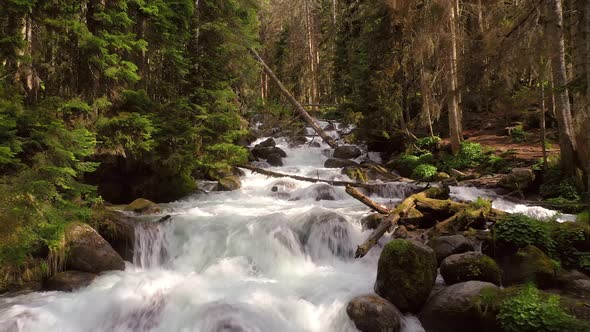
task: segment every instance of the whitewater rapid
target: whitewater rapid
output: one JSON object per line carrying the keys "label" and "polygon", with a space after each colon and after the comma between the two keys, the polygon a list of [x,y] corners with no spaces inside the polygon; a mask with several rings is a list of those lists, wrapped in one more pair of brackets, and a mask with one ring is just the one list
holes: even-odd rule
{"label": "whitewater rapid", "polygon": [[[370,213],[369,209],[345,193],[343,188],[285,179],[270,178],[246,171],[242,188],[233,192],[214,192],[198,194],[165,206],[163,213],[172,215],[172,220],[159,228],[157,232],[142,228],[137,229],[134,261],[127,263],[126,270],[104,273],[88,287],[72,293],[54,292],[39,292],[0,298],[0,331],[62,332],[97,331],[125,331],[272,332],[338,332],[357,331],[345,313],[348,300],[358,295],[372,293],[381,248],[377,246],[361,259],[353,259],[353,251],[371,232],[362,230],[360,219]],[[327,169],[322,166],[330,154],[328,146],[290,148],[285,139],[277,139],[277,145],[286,151],[285,166],[271,168],[276,171],[328,179],[349,179],[338,169]],[[381,191],[384,197],[372,196],[377,202],[394,204],[410,191],[405,184],[392,184]],[[457,199],[471,199],[483,194],[474,189],[452,188]],[[424,331],[415,317],[407,317],[404,332]],[[319,191],[326,193],[335,200],[316,200]],[[387,235],[380,241],[385,242],[389,239]]]}

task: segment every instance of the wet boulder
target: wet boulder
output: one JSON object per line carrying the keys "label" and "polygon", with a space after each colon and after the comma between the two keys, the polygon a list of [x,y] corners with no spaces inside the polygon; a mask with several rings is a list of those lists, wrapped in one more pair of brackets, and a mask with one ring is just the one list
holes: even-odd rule
{"label": "wet boulder", "polygon": [[344,258],[352,258],[355,249],[349,234],[349,225],[345,218],[338,214],[333,212],[320,209],[312,209],[298,224],[297,234],[305,252],[315,259],[329,258],[334,256]]}
{"label": "wet boulder", "polygon": [[336,125],[335,123],[331,122],[329,122],[328,125],[326,125],[323,129],[323,130],[328,131],[333,131],[337,130]]}
{"label": "wet boulder", "polygon": [[344,146],[340,146],[335,149],[333,155],[334,158],[345,159],[352,159],[357,158],[362,154],[361,150],[357,147],[352,145],[348,145]]}
{"label": "wet boulder", "polygon": [[362,230],[371,230],[376,229],[386,216],[382,214],[378,213],[374,213],[362,218],[361,220]]}
{"label": "wet boulder", "polygon": [[501,330],[497,324],[493,310],[488,311],[482,298],[492,296],[500,291],[498,287],[491,283],[479,281],[468,281],[447,287],[430,297],[424,308],[419,314],[419,318],[426,331],[433,332],[470,332],[474,331],[489,332],[495,332]]}
{"label": "wet boulder", "polygon": [[286,152],[281,149],[277,147],[263,147],[255,146],[251,151],[252,155],[256,158],[263,159],[267,159],[270,155],[275,154],[277,154],[284,158],[284,157],[288,157],[287,156]]}
{"label": "wet boulder", "polygon": [[217,188],[218,191],[232,191],[237,190],[241,188],[241,181],[239,177],[235,176],[230,176],[220,179]]}
{"label": "wet boulder", "polygon": [[276,154],[272,154],[265,160],[267,161],[269,165],[277,167],[279,166],[283,166],[284,164],[281,156],[280,155],[275,153]]}
{"label": "wet boulder", "polygon": [[[101,236],[105,239],[122,258],[128,261],[132,261],[133,257],[133,252],[135,240],[135,229],[138,224],[143,222],[136,217],[106,208],[99,208],[94,211],[93,216],[93,220],[96,225],[98,225],[97,230]],[[151,227],[157,227],[154,223],[145,223]]]}
{"label": "wet boulder", "polygon": [[504,272],[504,280],[507,285],[521,284],[529,282],[533,282],[539,287],[544,288],[553,286],[557,280],[557,268],[553,261],[541,250],[534,246],[530,245],[519,250],[514,254],[499,258],[500,264]]}
{"label": "wet boulder", "polygon": [[217,181],[225,177],[234,175],[240,177],[245,175],[243,171],[238,168],[230,166],[222,166],[224,167],[219,167],[211,168],[207,171],[206,175],[207,179],[214,181]]}
{"label": "wet boulder", "polygon": [[442,236],[434,238],[425,244],[430,247],[434,250],[439,264],[447,257],[454,254],[458,254],[466,252],[475,250],[472,242],[468,240],[465,236],[461,235],[452,235],[448,236]]}
{"label": "wet boulder", "polygon": [[498,185],[504,188],[512,190],[524,191],[528,189],[533,183],[535,179],[535,175],[533,170],[529,168],[516,168],[511,170],[509,174],[503,176],[498,183]]}
{"label": "wet boulder", "polygon": [[325,169],[326,168],[342,168],[350,166],[358,166],[358,163],[355,162],[351,160],[346,159],[330,158],[329,159],[328,158],[324,164]]}
{"label": "wet boulder", "polygon": [[314,142],[316,141],[312,142],[311,142],[309,146],[312,147],[316,148],[320,148],[321,146],[322,145],[318,142]]}
{"label": "wet boulder", "polygon": [[47,280],[46,290],[54,291],[58,291],[71,292],[81,288],[84,288],[91,284],[98,274],[76,271],[64,271],[56,274]]}
{"label": "wet boulder", "polygon": [[296,137],[292,137],[289,141],[289,147],[291,147],[292,148],[301,146],[307,143],[307,138],[304,136],[294,136]]}
{"label": "wet boulder", "polygon": [[256,145],[258,147],[275,147],[276,145],[276,143],[274,139],[273,138],[269,138],[264,141]]}
{"label": "wet boulder", "polygon": [[362,332],[377,332],[388,331],[395,332],[400,331],[402,322],[404,321],[404,316],[395,306],[386,300],[376,295],[371,294],[356,297],[351,300],[348,305],[346,311],[349,317],[353,322],[358,330]]}
{"label": "wet boulder", "polygon": [[112,270],[124,270],[125,266],[123,259],[112,247],[107,241],[103,238],[91,227],[87,224],[78,222],[74,222],[67,227],[65,232],[66,248],[66,268],[83,272],[96,273]]}
{"label": "wet boulder", "polygon": [[483,254],[474,252],[467,252],[465,253],[450,255],[443,260],[440,267],[440,271],[446,284],[452,284],[474,280],[489,282],[497,285],[501,285],[501,276],[502,272],[493,259]]}
{"label": "wet boulder", "polygon": [[159,205],[149,200],[141,198],[138,198],[131,203],[125,207],[125,211],[128,211],[140,214],[156,214],[161,213],[162,209]]}
{"label": "wet boulder", "polygon": [[432,249],[415,241],[400,239],[395,239],[387,244],[384,248],[379,259],[377,275],[375,286],[375,292],[379,295],[393,303],[397,308],[403,311],[417,312],[426,301],[434,285],[437,274],[437,268],[436,255]]}
{"label": "wet boulder", "polygon": [[562,290],[574,296],[578,296],[584,298],[590,298],[590,277],[581,272],[576,270],[570,271],[564,271],[559,274],[557,280],[557,286]]}
{"label": "wet boulder", "polygon": [[317,201],[326,200],[336,200],[336,194],[335,190],[331,185],[325,184],[318,184],[313,186],[312,194],[315,196],[315,200]]}

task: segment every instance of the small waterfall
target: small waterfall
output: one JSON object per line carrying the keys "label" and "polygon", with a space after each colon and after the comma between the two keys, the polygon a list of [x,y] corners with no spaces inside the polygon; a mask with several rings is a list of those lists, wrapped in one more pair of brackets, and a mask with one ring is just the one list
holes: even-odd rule
{"label": "small waterfall", "polygon": [[381,197],[386,198],[397,198],[402,199],[422,189],[416,185],[408,183],[400,182],[391,182],[389,183],[384,183],[376,187],[373,191],[373,193]]}
{"label": "small waterfall", "polygon": [[142,268],[153,268],[161,266],[166,261],[167,257],[168,238],[165,226],[145,223],[147,224],[138,225],[135,229],[135,238],[133,264]]}

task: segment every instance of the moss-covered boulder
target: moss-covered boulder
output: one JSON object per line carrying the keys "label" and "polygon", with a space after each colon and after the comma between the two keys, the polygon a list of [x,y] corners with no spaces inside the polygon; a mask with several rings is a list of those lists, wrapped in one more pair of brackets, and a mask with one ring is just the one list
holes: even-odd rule
{"label": "moss-covered boulder", "polygon": [[218,191],[232,191],[240,189],[242,184],[240,178],[237,176],[228,176],[219,180],[217,188]]}
{"label": "moss-covered boulder", "polygon": [[454,254],[458,254],[474,250],[475,249],[472,242],[468,240],[465,236],[458,234],[457,235],[443,236],[437,237],[430,240],[425,244],[430,247],[434,250],[439,264],[447,257]]}
{"label": "moss-covered boulder", "polygon": [[225,177],[234,175],[240,177],[245,175],[243,171],[236,167],[235,167],[227,165],[225,166],[210,168],[207,170],[206,177],[209,180],[213,181],[217,181]]}
{"label": "moss-covered boulder", "polygon": [[379,259],[377,277],[375,285],[375,292],[391,302],[399,309],[403,311],[417,312],[426,301],[433,287],[437,274],[437,267],[436,256],[432,249],[420,243],[408,240],[401,239],[397,239],[388,243],[384,248]]}
{"label": "moss-covered boulder", "polygon": [[496,297],[500,290],[497,286],[491,283],[479,281],[469,281],[452,285],[433,295],[419,314],[419,318],[426,331],[433,332],[471,332],[475,331],[486,332],[496,332],[500,330],[495,318],[496,310],[491,310],[486,306],[487,298]]}
{"label": "moss-covered boulder", "polygon": [[157,204],[149,200],[142,198],[138,198],[131,203],[126,206],[124,210],[140,214],[157,214],[162,212],[161,207]]}
{"label": "moss-covered boulder", "polygon": [[61,291],[67,292],[71,292],[78,289],[86,287],[91,284],[93,280],[97,277],[97,274],[77,271],[65,271],[56,274],[47,280],[46,290]]}
{"label": "moss-covered boulder", "polygon": [[440,267],[440,271],[446,284],[452,285],[456,283],[474,280],[489,282],[497,285],[501,285],[501,278],[502,272],[494,260],[486,255],[474,252],[467,252],[465,253],[451,255],[443,260]]}
{"label": "moss-covered boulder", "polygon": [[75,270],[83,272],[96,273],[112,270],[124,270],[125,266],[123,259],[121,257],[104,238],[102,238],[90,225],[78,222],[74,222],[67,227],[65,231],[66,268],[70,270]]}
{"label": "moss-covered boulder", "polygon": [[378,213],[374,213],[362,218],[360,222],[361,222],[362,228],[364,230],[371,230],[376,229],[386,216],[382,214]]}
{"label": "moss-covered boulder", "polygon": [[396,332],[401,330],[401,322],[404,322],[404,316],[395,306],[386,300],[376,295],[364,295],[353,298],[349,303],[346,310],[349,317],[354,323],[357,329],[362,332],[381,332],[385,331]]}
{"label": "moss-covered boulder", "polygon": [[557,280],[557,273],[558,269],[554,261],[538,248],[532,245],[530,245],[518,250],[515,254],[499,258],[500,264],[504,272],[504,280],[507,285],[522,284],[529,282],[534,282],[538,287],[544,288],[553,286]]}

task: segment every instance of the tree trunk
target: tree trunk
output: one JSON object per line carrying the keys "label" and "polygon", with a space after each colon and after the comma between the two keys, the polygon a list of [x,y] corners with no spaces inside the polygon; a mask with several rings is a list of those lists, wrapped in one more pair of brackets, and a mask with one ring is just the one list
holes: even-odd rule
{"label": "tree trunk", "polygon": [[545,66],[543,63],[542,65],[540,81],[540,97],[541,101],[540,118],[541,130],[540,137],[542,149],[543,157],[543,169],[546,173],[548,169],[547,159],[546,138],[546,109],[544,88],[545,72]]}
{"label": "tree trunk", "polygon": [[451,38],[450,67],[450,73],[449,77],[450,81],[449,116],[449,126],[451,146],[453,153],[457,154],[460,150],[462,139],[462,135],[461,118],[459,106],[458,75],[457,43],[456,38],[456,26],[457,14],[456,10],[457,6],[457,0],[454,0],[452,8],[450,8],[450,18],[449,22]]}
{"label": "tree trunk", "polygon": [[295,108],[297,112],[318,134],[330,147],[334,148],[338,148],[338,143],[322,129],[285,87],[268,66],[260,56],[254,49],[251,48],[249,49],[257,61],[262,65],[263,69],[267,74],[275,83],[283,94]]}
{"label": "tree trunk", "polygon": [[552,70],[556,86],[559,90],[556,96],[556,103],[557,119],[559,131],[559,141],[561,153],[561,162],[562,168],[567,176],[575,176],[576,164],[576,146],[572,116],[567,85],[567,77],[565,53],[565,41],[563,25],[563,17],[562,4],[561,0],[551,0],[551,12],[553,19],[551,24],[553,41],[554,53],[552,64]]}

